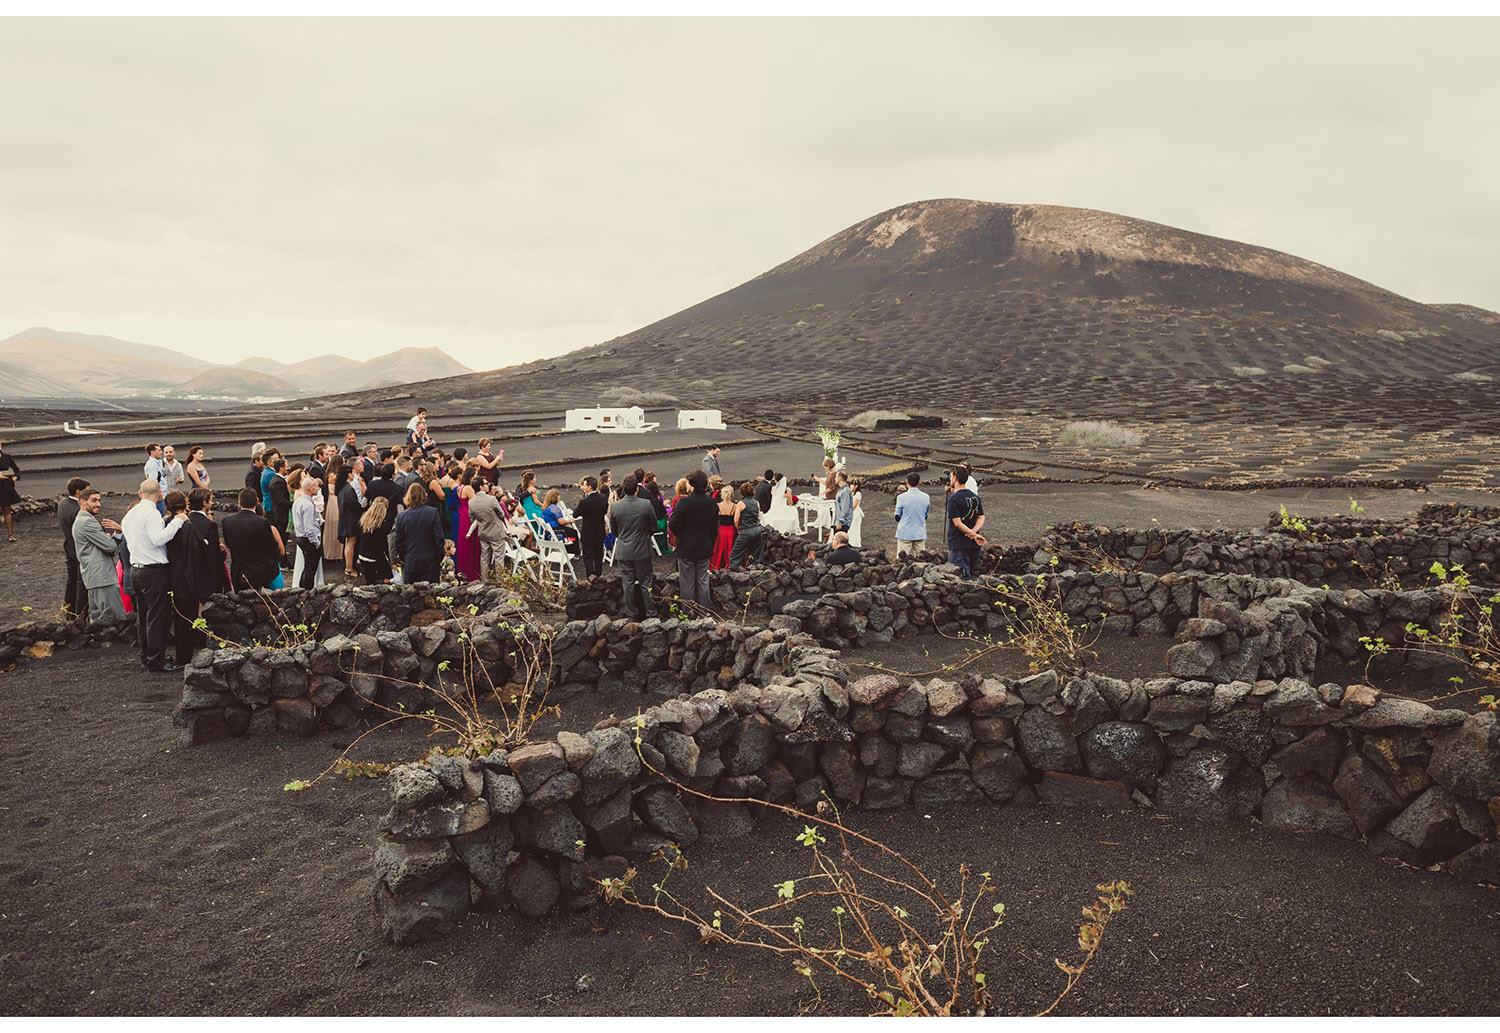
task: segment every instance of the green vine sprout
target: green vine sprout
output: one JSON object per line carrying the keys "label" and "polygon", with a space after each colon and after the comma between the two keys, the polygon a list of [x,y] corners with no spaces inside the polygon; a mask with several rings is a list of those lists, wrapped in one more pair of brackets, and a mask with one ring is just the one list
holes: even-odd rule
{"label": "green vine sprout", "polygon": [[[1367,652],[1366,677],[1374,661],[1395,652],[1413,653],[1457,661],[1490,686],[1500,686],[1500,635],[1494,619],[1495,592],[1480,596],[1473,589],[1471,579],[1462,564],[1445,565],[1435,560],[1427,570],[1442,593],[1444,607],[1425,624],[1409,621],[1404,624],[1402,638],[1395,644],[1380,636],[1363,636],[1358,639]],[[1456,675],[1449,679],[1458,691],[1434,700],[1449,699],[1467,692],[1464,675]],[[1479,703],[1491,710],[1500,709],[1494,694],[1479,697]]]}
{"label": "green vine sprout", "polygon": [[[429,738],[452,737],[451,746],[430,748],[423,759],[439,752],[453,756],[480,758],[499,748],[511,748],[530,741],[534,726],[545,717],[560,715],[560,708],[546,703],[555,670],[552,655],[553,628],[526,614],[497,622],[494,626],[511,637],[511,648],[501,659],[513,673],[511,681],[497,686],[486,663],[481,660],[470,632],[481,622],[476,617],[449,610],[461,630],[457,636],[462,655],[458,661],[439,661],[431,682],[420,682],[381,676],[392,684],[423,690],[435,704],[420,712],[408,712],[400,701],[393,707],[369,699],[370,707],[391,716],[358,735],[329,766],[311,780],[290,784],[285,788],[307,789],[332,771],[350,777],[374,777],[392,766],[347,760],[351,751],[369,735],[404,720],[421,720],[430,726]],[[351,676],[362,672],[347,669],[344,673]]]}
{"label": "green vine sprout", "polygon": [[[703,913],[677,896],[669,885],[673,873],[689,867],[680,849],[662,850],[652,857],[667,867],[646,893],[637,891],[638,869],[598,881],[607,903],[623,903],[694,927],[703,943],[721,943],[754,948],[790,958],[794,972],[808,980],[820,1006],[823,999],[817,976],[831,976],[864,992],[877,1015],[987,1015],[994,1004],[979,960],[1006,912],[988,871],[975,876],[966,864],[960,864],[958,894],[951,900],[928,874],[893,848],[848,827],[827,793],[813,814],[754,797],[722,797],[688,788],[653,766],[642,750],[641,719],[631,722],[643,766],[682,792],[714,803],[751,805],[791,815],[806,823],[795,840],[812,854],[810,874],[774,883],[771,903],[743,908],[707,885],[703,888],[713,910]],[[1077,964],[1055,963],[1067,976],[1065,987],[1043,1014],[1051,1012],[1074,988],[1102,944],[1105,926],[1121,911],[1132,892],[1127,882],[1110,882],[1098,886],[1103,896],[1084,911],[1078,940],[1083,956]],[[874,850],[876,860],[866,863],[857,851]],[[826,832],[836,837],[837,849],[830,849]]]}

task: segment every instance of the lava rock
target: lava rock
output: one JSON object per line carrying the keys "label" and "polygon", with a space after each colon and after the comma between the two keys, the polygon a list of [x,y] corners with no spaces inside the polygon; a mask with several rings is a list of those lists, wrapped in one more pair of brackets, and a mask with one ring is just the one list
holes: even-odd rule
{"label": "lava rock", "polygon": [[1193,749],[1170,763],[1165,774],[1159,781],[1156,800],[1159,809],[1164,813],[1222,821],[1241,820],[1253,814],[1262,797],[1262,781],[1259,772],[1238,756],[1215,744],[1206,744]]}
{"label": "lava rock", "polygon": [[1166,760],[1167,752],[1159,737],[1148,724],[1110,721],[1097,725],[1082,736],[1079,743],[1085,770],[1092,778],[1121,782],[1149,793],[1155,789],[1158,776]]}
{"label": "lava rock", "polygon": [[1261,802],[1262,821],[1266,826],[1308,830],[1353,839],[1359,839],[1360,830],[1340,799],[1328,785],[1319,778],[1304,775],[1277,780],[1265,794]]}
{"label": "lava rock", "polygon": [[1067,716],[1055,715],[1040,709],[1028,709],[1016,723],[1016,738],[1019,752],[1031,768],[1042,771],[1053,770],[1077,773],[1082,771],[1082,761]]}

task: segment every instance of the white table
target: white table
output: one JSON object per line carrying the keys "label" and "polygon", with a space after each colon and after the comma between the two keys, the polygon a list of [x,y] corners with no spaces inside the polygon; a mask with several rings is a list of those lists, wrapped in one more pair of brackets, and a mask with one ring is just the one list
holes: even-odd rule
{"label": "white table", "polygon": [[814,531],[819,542],[830,536],[832,531],[835,506],[835,500],[803,496],[798,498],[796,506],[799,520],[799,533]]}

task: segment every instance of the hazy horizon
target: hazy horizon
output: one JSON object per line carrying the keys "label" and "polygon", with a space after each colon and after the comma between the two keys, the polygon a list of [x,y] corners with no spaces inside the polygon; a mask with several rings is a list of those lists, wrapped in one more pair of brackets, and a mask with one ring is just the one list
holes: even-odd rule
{"label": "hazy horizon", "polygon": [[1426,303],[1453,302],[1500,310],[1500,280],[1490,270],[1490,244],[1500,226],[1500,143],[1482,127],[1500,123],[1500,98],[1488,69],[1500,35],[1494,19],[537,19],[9,19],[0,40],[0,83],[16,99],[0,127],[9,160],[0,169],[0,220],[8,227],[0,274],[0,339],[34,326],[117,337],[229,364],[260,354],[284,363],[327,353],[363,359],[404,347],[437,347],[479,371],[603,342],[730,289],[880,210],[937,196],[1098,209],[1288,252]]}

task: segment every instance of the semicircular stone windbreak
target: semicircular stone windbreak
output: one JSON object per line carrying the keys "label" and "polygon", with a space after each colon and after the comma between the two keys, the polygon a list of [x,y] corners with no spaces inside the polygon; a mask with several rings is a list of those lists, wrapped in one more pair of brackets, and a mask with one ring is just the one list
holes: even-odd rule
{"label": "semicircular stone windbreak", "polygon": [[1223,821],[1245,820],[1367,841],[1372,850],[1418,865],[1438,864],[1467,879],[1500,882],[1500,727],[1493,712],[1444,711],[1358,685],[1313,684],[1297,678],[1222,681],[1168,676],[1128,681],[1088,674],[1067,678],[1050,671],[1019,679],[966,676],[913,681],[879,673],[853,680],[837,657],[816,648],[795,618],[777,617],[789,661],[762,685],[751,680],[670,699],[622,721],[610,718],[592,730],[468,761],[439,754],[389,773],[393,807],[383,820],[375,858],[375,902],[386,934],[399,946],[450,933],[473,907],[540,915],[556,907],[585,909],[598,901],[596,880],[621,876],[632,858],[677,844],[734,839],[754,831],[757,807],[682,794],[679,785],[724,799],[752,797],[812,807],[825,793],[841,805],[865,808],[1046,804],[1131,808]]}

